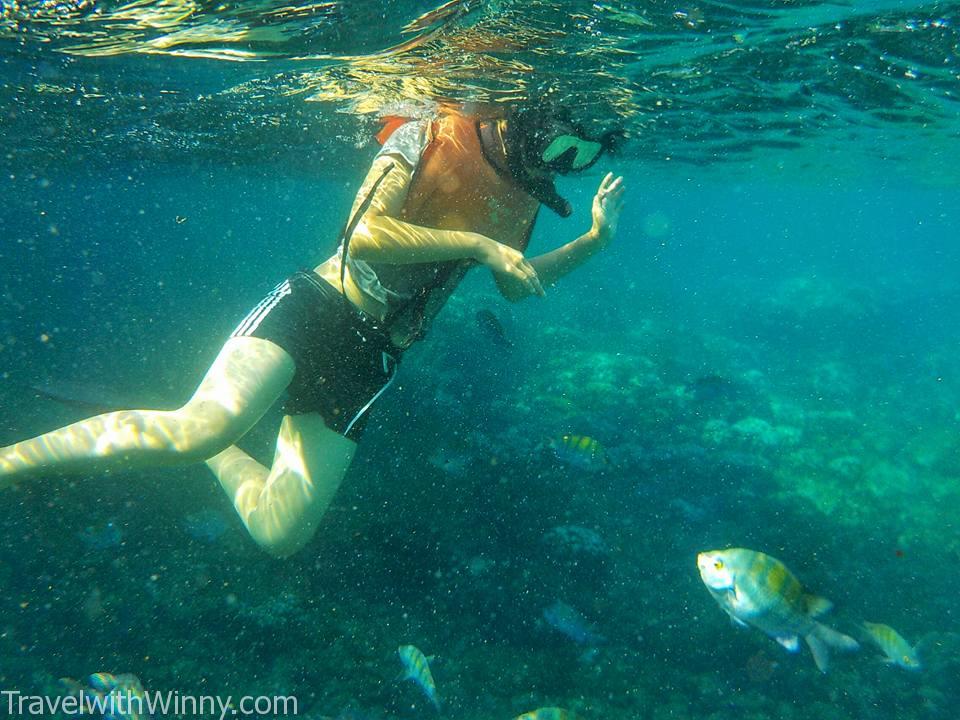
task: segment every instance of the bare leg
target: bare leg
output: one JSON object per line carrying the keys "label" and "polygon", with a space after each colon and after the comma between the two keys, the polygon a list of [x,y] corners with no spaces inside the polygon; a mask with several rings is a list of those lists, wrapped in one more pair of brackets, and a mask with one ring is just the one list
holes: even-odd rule
{"label": "bare leg", "polygon": [[261,547],[277,557],[286,557],[302,547],[313,535],[352,461],[357,445],[327,427],[317,413],[284,417],[278,437],[276,450],[272,466],[269,470],[238,448],[230,447],[208,460],[207,464],[217,477],[250,534]]}
{"label": "bare leg", "polygon": [[294,363],[287,353],[270,341],[242,336],[227,341],[193,396],[182,408],[172,411],[140,410],[110,412],[90,418],[0,450],[0,488],[15,480],[46,473],[59,474],[141,468],[197,462],[212,456],[244,435],[263,415],[289,383],[294,373]]}

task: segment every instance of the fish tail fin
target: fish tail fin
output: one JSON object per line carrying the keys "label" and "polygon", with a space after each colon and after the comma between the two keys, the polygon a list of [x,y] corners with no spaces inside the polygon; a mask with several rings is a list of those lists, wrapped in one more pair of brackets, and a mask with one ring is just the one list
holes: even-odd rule
{"label": "fish tail fin", "polygon": [[817,667],[822,673],[826,673],[829,668],[829,650],[827,645],[819,638],[813,634],[809,634],[805,639],[810,649]]}
{"label": "fish tail fin", "polygon": [[834,649],[847,652],[855,651],[859,649],[860,645],[854,638],[834,630],[822,624],[818,624],[813,633]]}
{"label": "fish tail fin", "polygon": [[813,630],[805,639],[813,655],[815,663],[821,672],[827,672],[829,665],[829,650],[833,649],[848,652],[857,651],[861,645],[851,637],[818,623]]}

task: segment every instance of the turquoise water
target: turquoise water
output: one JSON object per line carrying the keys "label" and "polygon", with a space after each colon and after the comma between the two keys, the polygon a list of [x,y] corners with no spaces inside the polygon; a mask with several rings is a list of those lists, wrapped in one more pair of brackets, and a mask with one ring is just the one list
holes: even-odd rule
{"label": "turquoise water", "polygon": [[[540,299],[507,305],[481,271],[469,276],[422,342],[406,354],[397,386],[380,401],[354,466],[312,543],[282,563],[259,553],[205,467],[34,481],[4,491],[0,512],[0,689],[55,695],[59,678],[133,672],[148,690],[211,695],[294,695],[310,717],[421,718],[438,714],[414,684],[398,682],[397,646],[413,643],[430,656],[445,718],[505,718],[545,706],[564,706],[584,718],[954,718],[960,697],[960,630],[957,626],[960,478],[957,166],[957,4],[866,4],[460,3],[403,34],[429,3],[319,4],[298,14],[271,4],[143,3],[168,19],[151,23],[119,4],[3,4],[0,38],[4,100],[0,227],[0,443],[6,444],[85,416],[93,404],[173,407],[186,399],[233,326],[280,278],[331,255],[349,203],[374,152],[375,109],[421,108],[426,99],[508,99],[520,89],[555,87],[597,125],[622,124],[632,133],[621,155],[562,185],[577,210],[567,221],[542,213],[530,250],[536,254],[587,229],[590,195],[607,169],[626,176],[628,204],[614,245]],[[805,648],[793,656],[756,631],[733,627],[698,579],[696,553],[730,545],[762,550],[784,561],[806,586],[836,603],[828,624],[863,640],[862,621],[888,623],[920,648],[926,667],[918,674],[887,666],[868,643],[820,675]],[[599,439],[610,461],[598,469],[560,462],[549,443],[569,432]],[[244,445],[268,458],[279,413],[274,409]],[[559,601],[579,612],[588,632],[552,626],[547,613]],[[495,342],[474,319],[481,308],[498,316],[513,347]],[[283,28],[284,35],[224,39],[224,28]],[[382,55],[384,49],[437,27],[420,45]],[[205,42],[172,43],[170,34],[188,28]],[[251,53],[239,63],[224,59],[224,49]],[[115,55],[75,50],[91,43]]]}

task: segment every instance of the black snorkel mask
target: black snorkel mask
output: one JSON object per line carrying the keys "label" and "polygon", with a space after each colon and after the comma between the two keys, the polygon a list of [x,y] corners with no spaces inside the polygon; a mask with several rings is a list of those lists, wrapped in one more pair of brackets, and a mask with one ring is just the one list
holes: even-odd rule
{"label": "black snorkel mask", "polygon": [[557,192],[552,176],[584,171],[593,166],[605,152],[614,148],[623,135],[621,130],[609,131],[598,137],[592,137],[579,125],[557,116],[550,117],[532,110],[520,110],[508,119],[504,139],[507,162],[511,176],[522,187],[534,197],[562,217],[568,217],[572,212],[571,204]]}

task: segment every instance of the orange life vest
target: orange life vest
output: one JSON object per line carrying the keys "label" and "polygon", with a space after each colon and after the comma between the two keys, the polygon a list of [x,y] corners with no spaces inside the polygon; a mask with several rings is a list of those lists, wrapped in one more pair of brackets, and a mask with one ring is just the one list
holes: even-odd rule
{"label": "orange life vest", "polygon": [[433,124],[432,137],[422,156],[411,185],[401,219],[416,224],[448,230],[462,230],[476,232],[523,251],[540,203],[509,178],[498,172],[484,157],[476,121],[459,115],[448,115]]}
{"label": "orange life vest", "polygon": [[[477,232],[523,252],[526,248],[540,203],[506,175],[500,172],[488,162],[482,149],[476,120],[451,113],[432,123],[430,137],[414,173],[399,219],[417,225],[445,230]],[[473,261],[448,261],[399,265],[380,263],[369,263],[383,286],[393,291],[410,297],[409,301],[400,304],[388,318],[388,324],[404,323],[409,329],[411,342],[418,337],[440,309]]]}

